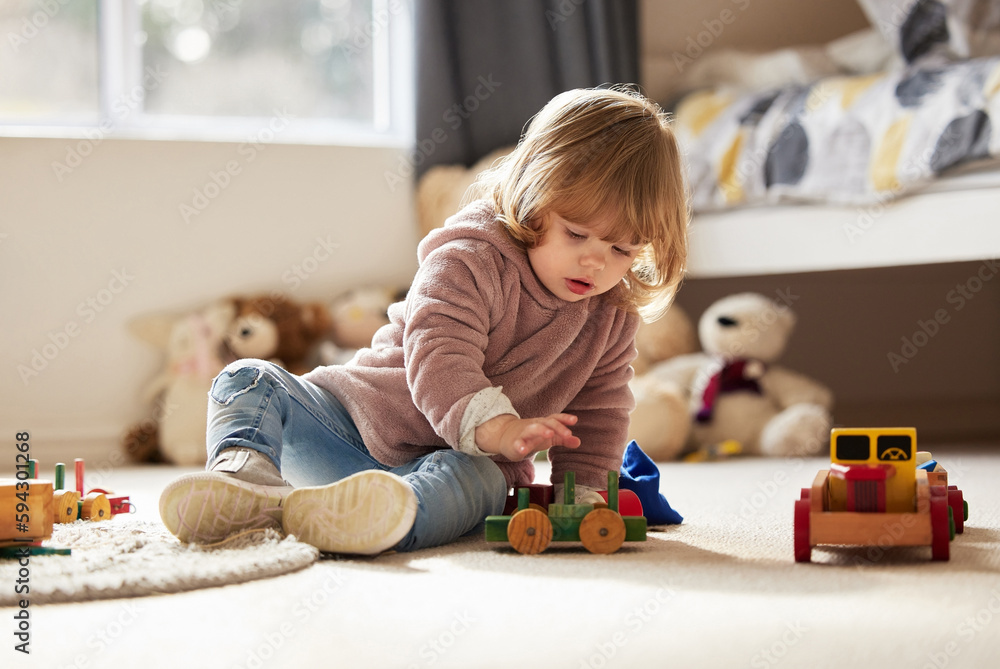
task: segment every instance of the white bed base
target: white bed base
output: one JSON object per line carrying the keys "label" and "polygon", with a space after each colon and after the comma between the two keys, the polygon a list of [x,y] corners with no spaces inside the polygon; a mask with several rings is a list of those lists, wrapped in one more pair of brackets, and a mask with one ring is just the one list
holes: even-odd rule
{"label": "white bed base", "polygon": [[786,205],[749,208],[717,213],[696,214],[691,225],[689,267],[691,279],[775,274],[999,259],[1000,255],[1000,173],[968,174],[922,192],[880,205],[845,207],[822,205]]}

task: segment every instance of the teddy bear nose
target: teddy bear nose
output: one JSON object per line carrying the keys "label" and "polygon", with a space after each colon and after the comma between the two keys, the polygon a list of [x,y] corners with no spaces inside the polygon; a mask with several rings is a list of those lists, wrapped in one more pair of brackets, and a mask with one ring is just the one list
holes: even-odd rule
{"label": "teddy bear nose", "polygon": [[717,322],[723,327],[732,327],[737,325],[738,323],[736,320],[726,316],[719,316]]}

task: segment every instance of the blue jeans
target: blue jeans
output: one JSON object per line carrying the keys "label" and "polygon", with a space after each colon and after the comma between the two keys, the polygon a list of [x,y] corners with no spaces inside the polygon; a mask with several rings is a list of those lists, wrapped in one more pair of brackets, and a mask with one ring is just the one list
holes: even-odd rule
{"label": "blue jeans", "polygon": [[393,550],[408,551],[447,543],[471,532],[481,530],[486,516],[503,512],[508,486],[501,471],[490,458],[470,456],[450,449],[438,450],[394,468],[381,463],[370,454],[350,415],[338,400],[326,390],[266,361],[246,359],[229,364],[214,381],[209,396],[207,439],[208,460],[210,464],[224,447],[248,447],[269,457],[287,481],[296,487],[325,485],[365,470],[378,469],[400,475],[414,490],[419,504],[413,528]]}

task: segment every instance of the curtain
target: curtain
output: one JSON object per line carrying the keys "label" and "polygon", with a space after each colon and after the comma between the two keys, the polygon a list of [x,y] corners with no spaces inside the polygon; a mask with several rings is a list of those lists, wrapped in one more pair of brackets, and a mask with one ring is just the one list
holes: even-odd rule
{"label": "curtain", "polygon": [[529,119],[557,93],[574,88],[638,82],[638,0],[415,0],[416,45],[416,144],[411,158],[417,178],[433,165],[456,163],[468,166],[491,151],[517,142]]}

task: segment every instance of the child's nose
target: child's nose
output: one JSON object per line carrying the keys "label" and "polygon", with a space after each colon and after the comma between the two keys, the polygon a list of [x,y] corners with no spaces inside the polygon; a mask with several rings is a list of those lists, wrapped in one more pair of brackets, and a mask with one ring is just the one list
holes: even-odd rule
{"label": "child's nose", "polygon": [[588,248],[590,249],[585,249],[581,258],[581,265],[588,267],[592,267],[596,269],[602,269],[606,262],[603,250],[595,248]]}

